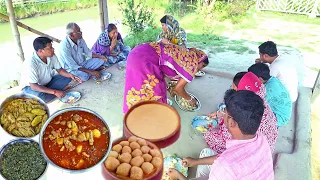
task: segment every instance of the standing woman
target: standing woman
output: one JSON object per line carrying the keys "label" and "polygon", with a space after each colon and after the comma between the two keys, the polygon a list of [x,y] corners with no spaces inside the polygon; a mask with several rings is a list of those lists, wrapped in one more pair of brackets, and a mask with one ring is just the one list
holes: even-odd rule
{"label": "standing woman", "polygon": [[109,66],[121,61],[125,61],[130,51],[131,50],[129,46],[125,46],[122,38],[120,33],[118,32],[117,27],[113,24],[109,24],[105,30],[105,31],[101,33],[98,39],[92,48],[92,52],[108,57],[108,61],[103,65],[108,66]]}
{"label": "standing woman", "polygon": [[160,21],[162,25],[162,31],[159,35],[157,39],[157,42],[161,42],[165,44],[171,43],[174,44],[181,46],[186,47],[187,39],[187,35],[184,29],[179,26],[179,22],[172,16],[170,15],[166,15],[160,19]]}
{"label": "standing woman", "polygon": [[176,86],[173,89],[175,94],[187,100],[191,105],[195,105],[195,101],[185,90],[185,86],[192,81],[196,72],[209,64],[208,56],[200,50],[193,48],[186,48],[172,44],[154,43],[146,43],[137,46],[129,53],[126,70],[123,111],[125,113],[135,104],[142,101],[157,101],[167,103],[167,93],[165,77],[166,76],[170,78],[179,75],[179,79]]}

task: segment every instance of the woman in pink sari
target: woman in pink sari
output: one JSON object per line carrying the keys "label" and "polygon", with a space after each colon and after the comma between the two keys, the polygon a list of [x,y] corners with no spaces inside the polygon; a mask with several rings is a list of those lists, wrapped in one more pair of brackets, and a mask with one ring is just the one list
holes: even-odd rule
{"label": "woman in pink sari", "polygon": [[177,84],[174,89],[174,91],[177,95],[190,101],[190,102],[194,103],[194,99],[186,92],[184,88],[186,84],[192,81],[196,72],[204,67],[209,63],[207,55],[203,52],[194,48],[186,48],[172,44],[154,43],[152,42],[139,45],[132,50],[128,56],[126,70],[126,79],[124,97],[123,112],[126,113],[130,107],[139,102],[152,100],[167,103],[167,97],[165,76],[172,78],[178,76],[180,77]]}
{"label": "woman in pink sari", "polygon": [[[248,90],[254,92],[262,98],[264,102],[265,108],[261,123],[258,131],[266,137],[270,147],[272,153],[274,152],[275,148],[276,141],[278,136],[277,121],[275,116],[265,99],[266,91],[264,85],[260,82],[259,78],[250,72],[240,72],[235,75],[232,86],[234,90]],[[204,138],[209,147],[213,150],[218,153],[222,153],[226,148],[226,141],[232,138],[231,136],[219,115],[217,116],[220,118],[219,127],[211,129],[204,134]]]}

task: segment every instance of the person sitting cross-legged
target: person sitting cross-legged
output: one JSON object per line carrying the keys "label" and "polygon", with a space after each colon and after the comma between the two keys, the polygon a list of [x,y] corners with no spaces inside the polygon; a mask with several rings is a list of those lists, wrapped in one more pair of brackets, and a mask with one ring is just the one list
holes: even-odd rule
{"label": "person sitting cross-legged", "polygon": [[[82,83],[81,79],[74,75],[65,71],[61,66],[57,58],[54,53],[54,49],[52,46],[52,40],[46,37],[39,37],[34,40],[33,45],[35,52],[30,60],[25,61],[25,71],[22,76],[21,83],[24,87],[23,92],[27,94],[31,94],[37,96],[42,99],[46,103],[51,101],[57,97],[60,98],[64,97],[65,94],[63,90],[65,90],[69,83],[73,80]],[[60,75],[55,75],[57,71]]]}
{"label": "person sitting cross-legged", "polygon": [[[200,155],[200,159],[186,158],[182,160],[184,166],[191,167],[198,166],[197,173],[197,177],[193,180],[246,180],[250,179],[269,180],[274,180],[273,164],[272,155],[266,138],[262,134],[256,133],[260,125],[264,110],[264,103],[262,99],[253,92],[245,90],[233,91],[235,90],[230,90],[225,96],[225,101],[226,107],[223,115],[225,120],[224,122],[233,139],[227,141],[227,148],[222,154],[217,154],[209,149],[204,149]],[[185,180],[188,178],[185,177],[175,169],[171,168],[167,173],[172,180]]]}
{"label": "person sitting cross-legged", "polygon": [[107,58],[105,56],[93,53],[88,47],[82,36],[82,32],[79,26],[75,23],[69,23],[66,28],[67,34],[66,39],[62,40],[60,44],[59,59],[62,66],[67,71],[79,77],[83,81],[87,81],[92,76],[96,76],[94,77],[100,78],[99,68],[106,62],[107,62]]}
{"label": "person sitting cross-legged", "polygon": [[289,93],[285,86],[281,83],[279,79],[270,75],[270,71],[269,66],[263,63],[257,63],[249,67],[248,71],[254,73],[266,87],[266,100],[270,106],[277,119],[277,124],[278,126],[282,126],[286,124],[290,120],[292,111],[292,104]]}

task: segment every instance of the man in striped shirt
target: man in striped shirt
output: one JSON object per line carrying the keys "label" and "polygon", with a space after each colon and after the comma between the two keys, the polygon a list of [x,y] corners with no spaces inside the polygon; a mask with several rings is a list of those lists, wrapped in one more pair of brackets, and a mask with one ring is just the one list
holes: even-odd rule
{"label": "man in striped shirt", "polygon": [[[226,126],[233,137],[232,140],[227,141],[226,146],[227,149],[221,154],[216,155],[212,150],[204,149],[200,155],[200,159],[186,158],[182,161],[184,166],[191,167],[198,166],[197,177],[193,180],[273,180],[274,178],[272,155],[266,138],[260,134],[256,134],[262,118],[264,107],[262,99],[254,93],[250,91],[234,91],[230,90],[226,92],[225,98],[226,109],[223,114]],[[174,169],[169,169],[168,174],[172,180],[183,180],[188,179]],[[210,154],[212,155],[206,158]]]}

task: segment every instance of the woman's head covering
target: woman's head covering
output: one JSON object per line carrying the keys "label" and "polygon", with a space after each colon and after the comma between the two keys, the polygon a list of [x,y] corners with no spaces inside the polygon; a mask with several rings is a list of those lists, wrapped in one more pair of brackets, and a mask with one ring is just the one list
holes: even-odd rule
{"label": "woman's head covering", "polygon": [[260,91],[261,89],[262,84],[258,77],[251,72],[247,72],[241,79],[239,82],[238,86],[238,90],[248,90],[256,93]]}
{"label": "woman's head covering", "polygon": [[163,16],[160,20],[160,22],[166,24],[167,15]]}
{"label": "woman's head covering", "polygon": [[[107,25],[104,31],[104,32],[101,33],[98,39],[98,43],[103,46],[109,46],[111,45],[111,41],[109,37],[109,32],[110,32],[118,27],[114,26],[116,25],[111,23]],[[118,41],[120,39],[122,39],[120,33],[118,33],[118,38],[117,36]]]}

